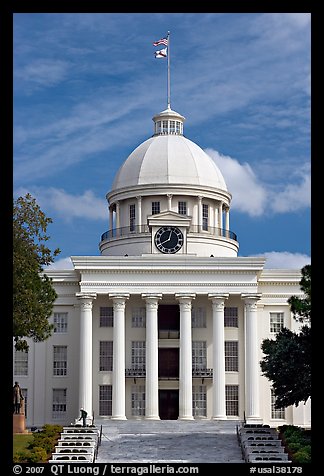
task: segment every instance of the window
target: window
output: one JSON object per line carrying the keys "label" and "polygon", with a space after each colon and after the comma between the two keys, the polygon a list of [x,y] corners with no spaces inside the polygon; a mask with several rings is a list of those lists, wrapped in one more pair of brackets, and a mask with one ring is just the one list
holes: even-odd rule
{"label": "window", "polygon": [[145,341],[132,341],[132,369],[137,370],[145,370],[146,362],[145,357]]}
{"label": "window", "polygon": [[202,204],[202,221],[203,219],[202,228],[203,230],[208,231],[208,205],[206,204]]}
{"label": "window", "polygon": [[66,376],[67,374],[67,346],[53,346],[53,375],[56,376]]}
{"label": "window", "polygon": [[238,371],[238,341],[225,341],[225,371]]}
{"label": "window", "polygon": [[59,389],[53,389],[53,393],[52,414],[52,418],[55,419],[64,419],[66,416],[66,407],[67,393],[67,389],[65,388]]}
{"label": "window", "polygon": [[113,327],[113,307],[100,307],[100,327]]}
{"label": "window", "polygon": [[271,311],[270,316],[270,333],[278,333],[283,328],[284,324],[284,313],[282,312],[272,313]]}
{"label": "window", "polygon": [[130,204],[129,207],[129,218],[130,230],[131,232],[135,231],[135,217],[136,219],[135,212],[135,204]]}
{"label": "window", "polygon": [[187,215],[187,202],[183,201],[179,201],[178,204],[178,213],[183,215]]}
{"label": "window", "polygon": [[227,327],[238,327],[238,308],[236,307],[225,307],[224,312],[224,326]]}
{"label": "window", "polygon": [[131,398],[132,412],[132,416],[145,416],[145,385],[133,385],[132,388]]}
{"label": "window", "polygon": [[226,409],[226,415],[229,416],[238,416],[239,414],[239,389],[238,385],[226,385],[225,387]]}
{"label": "window", "polygon": [[193,370],[199,370],[206,369],[207,365],[207,364],[206,341],[193,341],[192,344],[192,366]]}
{"label": "window", "polygon": [[192,327],[195,328],[206,328],[206,309],[203,307],[192,307],[192,313],[191,311],[192,319]]}
{"label": "window", "polygon": [[66,312],[55,312],[54,315],[54,333],[67,333],[68,317],[68,313]]}
{"label": "window", "polygon": [[168,133],[168,122],[167,120],[163,120],[162,123],[162,132],[164,133]]}
{"label": "window", "polygon": [[112,385],[99,385],[99,415],[102,416],[111,416],[112,414]]}
{"label": "window", "polygon": [[143,328],[145,328],[146,324],[146,311],[145,307],[136,307],[132,308],[132,327]]}
{"label": "window", "polygon": [[271,389],[271,418],[274,419],[285,419],[285,409],[283,408],[276,408],[275,403],[276,405],[276,399],[274,391],[274,389]]}
{"label": "window", "polygon": [[155,201],[153,202],[152,203],[152,215],[159,214],[160,212],[160,203],[161,202]]}
{"label": "window", "polygon": [[206,386],[204,385],[200,385],[198,386],[193,386],[192,398],[193,406],[193,413],[195,417],[206,417],[207,415],[207,401]]}
{"label": "window", "polygon": [[23,376],[27,376],[28,374],[28,352],[15,350],[14,361],[14,374],[16,375]]}
{"label": "window", "polygon": [[99,371],[112,371],[113,369],[113,341],[100,341],[99,344]]}
{"label": "window", "polygon": [[175,122],[174,120],[170,120],[170,134],[174,134],[175,132]]}
{"label": "window", "polygon": [[176,133],[179,134],[181,133],[181,123],[178,121],[176,121]]}
{"label": "window", "polygon": [[156,132],[157,134],[161,133],[161,121],[157,121],[159,122],[156,122]]}

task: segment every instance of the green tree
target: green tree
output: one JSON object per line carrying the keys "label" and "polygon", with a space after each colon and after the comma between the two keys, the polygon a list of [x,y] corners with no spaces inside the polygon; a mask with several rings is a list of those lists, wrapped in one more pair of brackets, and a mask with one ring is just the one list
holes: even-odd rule
{"label": "green tree", "polygon": [[54,261],[54,257],[60,253],[59,249],[52,251],[45,245],[48,240],[47,229],[52,220],[43,213],[36,201],[29,193],[24,197],[20,197],[13,202],[13,333],[16,350],[28,350],[27,337],[32,338],[35,342],[44,341],[51,335],[53,326],[49,323],[48,319],[51,315],[54,302],[57,296],[50,278],[43,272],[44,268]]}
{"label": "green tree", "polygon": [[294,318],[299,322],[304,323],[298,332],[294,332],[284,327],[277,335],[275,339],[265,339],[261,346],[264,356],[260,363],[261,369],[264,375],[272,382],[275,396],[277,408],[283,408],[292,405],[298,405],[301,401],[306,402],[311,395],[311,330],[310,326],[311,318],[311,265],[307,265],[301,269],[302,277],[300,281],[300,286],[305,296],[301,298],[293,296],[288,299]]}

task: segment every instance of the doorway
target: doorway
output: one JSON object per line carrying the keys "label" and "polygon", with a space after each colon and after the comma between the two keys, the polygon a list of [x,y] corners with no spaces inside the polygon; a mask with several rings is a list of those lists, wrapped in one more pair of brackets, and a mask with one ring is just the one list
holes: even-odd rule
{"label": "doorway", "polygon": [[159,390],[159,413],[160,419],[165,420],[174,420],[178,419],[179,413],[179,390],[171,390]]}

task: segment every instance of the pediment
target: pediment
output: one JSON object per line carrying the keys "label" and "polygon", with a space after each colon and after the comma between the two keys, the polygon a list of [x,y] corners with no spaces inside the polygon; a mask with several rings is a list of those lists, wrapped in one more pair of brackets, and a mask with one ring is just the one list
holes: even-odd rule
{"label": "pediment", "polygon": [[169,226],[167,225],[180,226],[189,227],[191,222],[192,218],[191,216],[184,215],[171,211],[163,211],[161,213],[149,216],[147,219],[149,226]]}

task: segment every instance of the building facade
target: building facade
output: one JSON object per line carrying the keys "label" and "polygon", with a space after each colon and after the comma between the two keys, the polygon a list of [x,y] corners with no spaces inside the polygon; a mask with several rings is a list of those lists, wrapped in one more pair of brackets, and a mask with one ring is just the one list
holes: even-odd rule
{"label": "building facade", "polygon": [[310,403],[277,410],[270,382],[261,374],[259,362],[262,358],[261,345],[263,338],[273,338],[283,326],[297,331],[298,323],[293,319],[287,300],[292,295],[300,295],[300,270],[278,270],[264,269],[265,259],[261,257],[240,257],[238,238],[230,228],[230,210],[231,196],[221,172],[210,157],[196,144],[183,135],[184,117],[169,108],[154,117],[154,134],[131,153],[118,172],[107,196],[109,215],[109,229],[102,236],[99,244],[100,256],[72,256],[73,269],[45,271],[52,279],[58,295],[53,311],[54,333],[45,343],[30,343],[29,353],[14,351],[14,380],[18,380],[25,394],[27,426],[35,426],[50,423],[68,424],[76,418],[81,407],[97,419],[209,419],[220,420],[231,419],[265,423],[275,426],[286,423],[309,427],[310,423]]}

